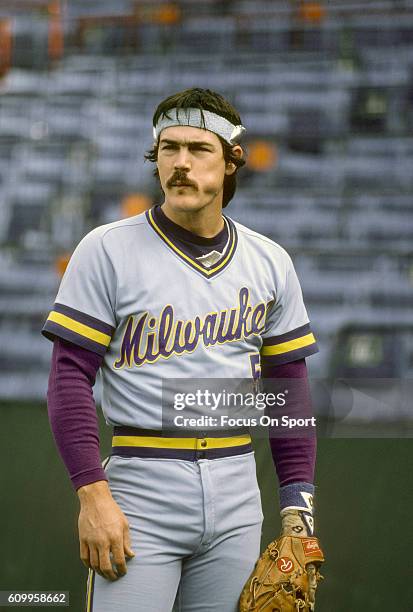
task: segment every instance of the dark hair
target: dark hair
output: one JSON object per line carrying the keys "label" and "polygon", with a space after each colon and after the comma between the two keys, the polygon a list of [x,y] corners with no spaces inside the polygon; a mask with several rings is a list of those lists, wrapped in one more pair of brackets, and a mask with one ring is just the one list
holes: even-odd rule
{"label": "dark hair", "polygon": [[[167,112],[174,108],[178,109],[196,108],[200,110],[203,123],[205,126],[205,120],[202,112],[206,110],[223,117],[235,125],[241,125],[241,119],[238,113],[232,105],[219,94],[208,89],[195,88],[191,88],[170,96],[161,102],[156,109],[153,118],[153,126],[155,127],[160,117],[172,118]],[[233,147],[217,134],[222,145],[224,159],[226,163],[231,162],[236,166],[235,172],[230,175],[225,175],[223,186],[223,207],[226,207],[234,195],[236,188],[236,176],[238,169],[245,164],[245,160],[234,155],[233,151]],[[157,162],[159,144],[157,141],[152,149],[145,154],[145,159],[153,162]],[[153,175],[160,177],[156,168]]]}

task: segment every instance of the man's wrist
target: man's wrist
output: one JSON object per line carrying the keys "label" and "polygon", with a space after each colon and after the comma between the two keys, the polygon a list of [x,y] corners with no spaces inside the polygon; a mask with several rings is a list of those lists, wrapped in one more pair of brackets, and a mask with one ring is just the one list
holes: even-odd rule
{"label": "man's wrist", "polygon": [[87,470],[83,470],[71,476],[72,484],[76,491],[82,487],[99,481],[103,481],[108,480],[106,473],[103,467],[99,463],[97,466]]}
{"label": "man's wrist", "polygon": [[283,531],[291,531],[299,535],[299,530],[305,529],[308,535],[313,535],[314,531],[314,523],[313,512],[314,508],[313,501],[315,487],[312,483],[298,482],[281,487],[279,492],[280,498],[280,510],[283,528]]}
{"label": "man's wrist", "polygon": [[107,495],[111,496],[111,494],[107,480],[101,480],[81,486],[77,491],[78,496],[81,504],[86,503],[98,497],[107,496]]}
{"label": "man's wrist", "polygon": [[280,503],[280,510],[291,509],[303,510],[310,513],[313,513],[313,501],[315,488],[312,483],[300,482],[287,485],[281,487],[279,491]]}

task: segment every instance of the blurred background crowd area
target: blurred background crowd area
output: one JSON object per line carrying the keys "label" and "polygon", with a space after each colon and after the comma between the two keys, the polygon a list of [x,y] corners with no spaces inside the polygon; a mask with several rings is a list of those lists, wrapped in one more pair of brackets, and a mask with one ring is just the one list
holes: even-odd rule
{"label": "blurred background crowd area", "polygon": [[212,88],[227,97],[239,111],[247,132],[244,142],[248,157],[247,166],[239,172],[237,195],[226,210],[230,217],[273,238],[293,255],[311,320],[322,350],[309,361],[312,376],[410,377],[413,371],[413,0],[383,0],[310,2],[281,0],[176,0],[172,2],[128,0],[71,1],[0,0],[0,377],[1,399],[45,399],[51,346],[39,333],[54,300],[60,276],[75,245],[92,227],[139,213],[162,199],[151,164],[142,158],[152,143],[152,113],[161,99],[177,91],[194,86]]}

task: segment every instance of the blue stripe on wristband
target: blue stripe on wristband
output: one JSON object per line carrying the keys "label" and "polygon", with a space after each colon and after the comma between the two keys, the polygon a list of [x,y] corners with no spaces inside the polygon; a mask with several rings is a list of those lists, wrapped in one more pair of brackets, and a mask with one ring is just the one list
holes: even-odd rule
{"label": "blue stripe on wristband", "polygon": [[281,487],[279,491],[280,503],[280,509],[281,511],[287,508],[302,510],[312,514],[313,512],[313,500],[315,489],[314,485],[306,482],[300,482],[298,483],[294,483]]}

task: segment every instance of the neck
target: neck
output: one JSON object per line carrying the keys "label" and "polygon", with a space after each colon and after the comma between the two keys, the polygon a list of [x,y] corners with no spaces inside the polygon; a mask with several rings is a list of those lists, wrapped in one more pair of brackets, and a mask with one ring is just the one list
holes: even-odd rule
{"label": "neck", "polygon": [[174,209],[165,201],[161,208],[165,215],[172,221],[183,228],[199,236],[206,238],[211,238],[217,235],[224,227],[224,223],[221,206],[213,208],[209,206],[197,211],[183,211]]}

